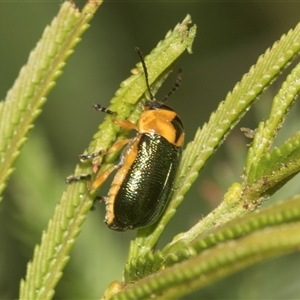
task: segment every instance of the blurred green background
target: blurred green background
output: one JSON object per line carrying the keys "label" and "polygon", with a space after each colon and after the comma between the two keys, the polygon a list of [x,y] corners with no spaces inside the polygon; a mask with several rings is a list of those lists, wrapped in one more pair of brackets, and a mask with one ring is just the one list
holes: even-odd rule
{"label": "blurred green background", "polygon": [[[120,83],[130,75],[129,71],[139,60],[134,48],[138,45],[146,55],[188,12],[198,27],[197,37],[193,46],[193,55],[184,54],[177,65],[184,69],[182,86],[169,100],[169,104],[179,113],[186,127],[186,140],[191,141],[196,129],[208,120],[210,114],[261,54],[286,32],[300,22],[300,2],[253,2],[149,1],[111,1],[107,0],[100,8],[76,50],[69,60],[63,74],[50,94],[48,100],[16,164],[16,170],[10,179],[3,203],[0,207],[0,299],[17,299],[20,278],[25,276],[27,262],[31,259],[34,247],[40,241],[40,237],[65,187],[64,178],[73,172],[78,156],[87,146],[103,117],[92,109],[93,102],[107,105]],[[134,232],[120,233],[107,229],[104,223],[104,206],[99,205],[95,211],[89,214],[77,243],[71,253],[71,259],[57,288],[55,299],[86,299],[99,298],[106,286],[113,280],[120,280],[130,239],[134,238]],[[1,40],[0,61],[0,98],[4,98],[45,28],[57,13],[63,1],[31,2],[12,2],[0,2],[0,36]],[[237,128],[207,165],[163,236],[161,245],[165,244],[176,234],[187,229],[213,209],[221,199],[222,195],[233,181],[240,181],[248,141]],[[299,298],[300,290],[298,281],[300,258],[298,253],[250,268],[184,298],[189,299],[283,299]],[[266,118],[270,102],[280,85],[278,80],[261,98],[259,102],[238,126],[255,128],[259,120]],[[294,131],[300,129],[296,106],[288,123],[283,129],[281,136],[284,140]],[[299,179],[295,178],[277,197],[282,199],[300,191]],[[159,100],[173,85],[175,75],[171,75],[157,95]],[[83,7],[84,1],[74,1],[79,7]],[[102,191],[105,195],[108,185]]]}

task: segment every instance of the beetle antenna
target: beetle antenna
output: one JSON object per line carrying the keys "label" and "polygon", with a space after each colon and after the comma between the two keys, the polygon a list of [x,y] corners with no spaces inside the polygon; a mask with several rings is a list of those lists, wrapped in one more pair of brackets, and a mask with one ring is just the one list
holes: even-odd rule
{"label": "beetle antenna", "polygon": [[135,50],[138,54],[140,58],[143,68],[146,82],[146,84],[150,98],[152,101],[155,100],[155,99],[151,91],[148,79],[148,74],[146,65],[144,59],[143,55],[141,51],[137,46],[135,49]]}
{"label": "beetle antenna", "polygon": [[178,89],[181,84],[182,76],[181,78],[182,71],[181,67],[178,71],[177,78],[173,87],[170,91],[161,101],[163,103],[165,103],[170,96]]}

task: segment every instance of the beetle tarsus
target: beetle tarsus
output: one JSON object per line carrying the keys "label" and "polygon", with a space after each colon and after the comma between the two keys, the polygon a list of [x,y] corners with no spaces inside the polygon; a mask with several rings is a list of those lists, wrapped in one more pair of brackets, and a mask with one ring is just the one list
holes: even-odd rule
{"label": "beetle tarsus", "polygon": [[100,150],[100,151],[89,154],[82,154],[78,155],[80,161],[83,162],[87,160],[88,160],[92,159],[101,155],[103,151]]}
{"label": "beetle tarsus", "polygon": [[70,184],[74,182],[85,180],[89,180],[91,179],[91,175],[89,174],[84,174],[77,176],[71,175],[66,178],[65,181],[68,184]]}
{"label": "beetle tarsus", "polygon": [[97,111],[103,112],[108,114],[113,115],[116,113],[107,108],[102,106],[103,105],[97,104],[93,104],[93,108]]}

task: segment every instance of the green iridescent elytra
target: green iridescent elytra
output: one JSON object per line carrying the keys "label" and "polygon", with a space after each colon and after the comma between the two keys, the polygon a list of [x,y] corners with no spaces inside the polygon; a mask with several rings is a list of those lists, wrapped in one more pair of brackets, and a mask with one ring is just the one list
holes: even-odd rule
{"label": "green iridescent elytra", "polygon": [[[133,142],[128,145],[124,151],[120,161],[125,160],[129,152],[136,154],[135,158],[127,173],[123,182],[114,198],[113,209],[106,212],[114,214],[111,222],[106,224],[112,229],[122,231],[142,227],[149,226],[157,220],[167,205],[182,153],[182,148],[169,143],[165,138],[156,134],[147,133],[147,134],[138,135]],[[109,220],[109,215],[106,219]]]}

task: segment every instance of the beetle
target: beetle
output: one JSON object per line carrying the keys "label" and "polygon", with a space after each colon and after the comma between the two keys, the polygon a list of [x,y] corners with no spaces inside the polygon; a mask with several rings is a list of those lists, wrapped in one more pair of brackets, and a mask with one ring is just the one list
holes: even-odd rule
{"label": "beetle", "polygon": [[[172,189],[173,184],[182,155],[182,149],[185,134],[183,124],[177,113],[171,108],[165,104],[167,99],[179,86],[181,82],[180,71],[173,88],[162,101],[158,101],[154,98],[149,85],[147,68],[142,54],[140,50],[136,48],[141,60],[147,87],[150,98],[146,103],[136,125],[127,120],[115,120],[116,113],[98,104],[93,105],[95,109],[106,113],[112,116],[112,121],[117,125],[123,128],[130,129],[135,129],[137,133],[135,137],[118,142],[109,149],[105,154],[111,153],[119,149],[120,147],[125,146],[120,156],[119,162],[98,176],[91,184],[91,190],[97,189],[113,171],[117,170],[109,190],[108,195],[104,199],[106,206],[106,211],[105,222],[109,228],[118,231],[124,231],[143,227],[147,227],[155,223],[162,214],[168,203]],[[102,152],[79,156],[82,161],[95,157]]]}

